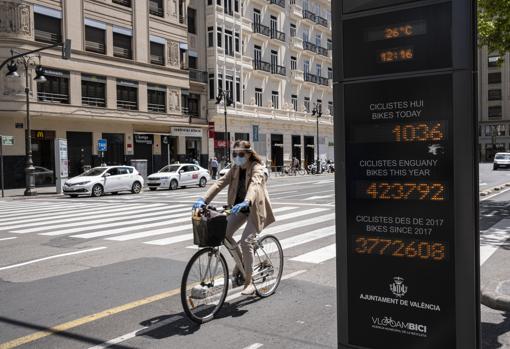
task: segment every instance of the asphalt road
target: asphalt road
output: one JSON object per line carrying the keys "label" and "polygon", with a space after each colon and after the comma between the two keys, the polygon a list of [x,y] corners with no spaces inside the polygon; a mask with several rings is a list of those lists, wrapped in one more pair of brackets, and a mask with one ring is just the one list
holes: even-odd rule
{"label": "asphalt road", "polygon": [[484,191],[483,190],[500,185],[510,182],[510,169],[499,169],[493,172],[493,167],[492,163],[483,163],[479,165],[480,171],[480,190]]}
{"label": "asphalt road", "polygon": [[[178,294],[178,289],[185,264],[194,252],[189,224],[189,206],[203,190],[192,188],[170,191],[147,192],[140,195],[109,195],[98,199],[40,198],[30,200],[0,201],[0,349],[15,348],[104,348],[110,345],[116,348],[294,348],[336,348],[336,308],[334,236],[334,177],[330,175],[272,178],[268,187],[279,222],[269,229],[283,242],[285,258],[284,279],[276,294],[264,300],[238,297],[229,300],[218,318],[203,326],[194,325],[183,314]],[[495,278],[510,279],[510,244],[507,240],[510,227],[510,191],[484,198],[481,204],[481,227],[482,283]],[[510,348],[510,320],[506,314],[482,307],[483,349]],[[481,181],[493,183],[498,181],[490,171]],[[226,199],[223,195],[218,198],[218,204]],[[310,238],[311,231],[322,231]]]}

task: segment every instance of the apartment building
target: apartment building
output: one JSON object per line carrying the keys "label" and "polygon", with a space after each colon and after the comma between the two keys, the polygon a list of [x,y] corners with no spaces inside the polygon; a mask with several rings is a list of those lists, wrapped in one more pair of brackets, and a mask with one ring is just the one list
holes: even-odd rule
{"label": "apartment building", "polygon": [[481,47],[478,52],[479,58],[478,66],[479,70],[478,82],[479,100],[478,106],[479,122],[479,135],[480,157],[480,161],[492,161],[496,152],[505,151],[510,151],[510,52],[502,56],[488,52],[487,47]]}
{"label": "apartment building", "polygon": [[[192,0],[189,6],[199,17],[197,21],[204,19],[204,33],[199,35],[204,41],[197,52],[199,59],[198,68],[208,81],[208,113],[210,128],[215,131],[209,133],[209,155],[223,159],[228,142],[238,139],[250,140],[270,166],[288,165],[294,156],[306,165],[314,161],[318,145],[321,158],[333,159],[333,114],[332,77],[331,0]],[[230,98],[224,98],[219,105],[216,98],[223,90]],[[317,140],[317,116],[320,112],[319,136]],[[225,100],[227,100],[227,118],[224,114]],[[225,141],[225,118],[228,132]]]}
{"label": "apartment building", "polygon": [[[101,164],[97,144],[99,139],[106,139],[108,144],[103,160],[108,164],[129,164],[131,159],[146,159],[149,173],[170,162],[194,158],[207,165],[208,144],[201,139],[207,139],[206,101],[205,84],[190,84],[188,65],[188,13],[186,0],[0,0],[0,56],[2,60],[11,55],[10,49],[20,52],[38,48],[67,39],[72,39],[72,56],[70,60],[62,60],[59,49],[42,52],[40,62],[45,69],[46,83],[38,84],[33,80],[33,67],[29,71],[31,87],[30,101],[33,157],[35,165],[54,170],[54,139],[67,138],[70,176],[78,175],[84,167]],[[6,78],[6,70],[0,73],[0,134],[15,136],[15,145],[4,149],[7,187],[24,187],[24,169],[26,116],[24,68],[18,66],[19,79]],[[202,92],[190,93],[195,89]]]}

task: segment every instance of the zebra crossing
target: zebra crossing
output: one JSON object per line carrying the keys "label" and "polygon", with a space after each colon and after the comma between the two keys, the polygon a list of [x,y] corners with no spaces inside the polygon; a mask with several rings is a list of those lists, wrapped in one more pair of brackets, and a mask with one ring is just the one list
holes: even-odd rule
{"label": "zebra crossing", "polygon": [[[98,239],[111,242],[135,242],[154,247],[196,248],[196,246],[191,246],[193,239],[190,217],[190,205],[186,203],[162,203],[119,201],[114,202],[106,201],[64,201],[55,199],[43,201],[39,200],[16,202],[0,202],[0,249],[3,242],[35,236],[54,238],[66,238],[87,241]],[[265,229],[262,234],[278,235],[284,250],[299,249],[302,254],[293,256],[290,260],[302,263],[320,263],[335,258],[334,223],[335,216],[333,207],[316,206],[283,205],[275,204],[274,210],[277,222]],[[240,231],[235,237],[240,239]]]}

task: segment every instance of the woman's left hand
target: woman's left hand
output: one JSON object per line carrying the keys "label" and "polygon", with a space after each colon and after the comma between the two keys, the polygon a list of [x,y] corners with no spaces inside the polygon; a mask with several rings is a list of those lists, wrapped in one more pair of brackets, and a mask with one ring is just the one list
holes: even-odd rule
{"label": "woman's left hand", "polygon": [[248,209],[250,205],[250,203],[249,201],[245,201],[243,202],[238,204],[234,206],[233,207],[231,211],[233,214],[237,214],[242,211]]}

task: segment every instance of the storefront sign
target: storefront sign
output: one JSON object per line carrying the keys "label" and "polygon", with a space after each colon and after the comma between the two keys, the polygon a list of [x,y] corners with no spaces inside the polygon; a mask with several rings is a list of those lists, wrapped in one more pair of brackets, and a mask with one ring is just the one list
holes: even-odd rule
{"label": "storefront sign", "polygon": [[171,129],[171,133],[169,133],[173,136],[198,137],[199,138],[203,137],[202,136],[202,129],[198,128],[178,127],[172,127]]}
{"label": "storefront sign", "polygon": [[107,150],[107,140],[105,139],[99,139],[97,145],[98,151],[101,152],[106,152]]}
{"label": "storefront sign", "polygon": [[259,140],[259,127],[258,125],[254,125],[252,126],[253,132],[253,140],[254,142],[258,142]]}
{"label": "storefront sign", "polygon": [[227,141],[223,140],[214,140],[214,147],[217,148],[225,148],[227,145]]}
{"label": "storefront sign", "polygon": [[215,138],[215,123],[213,122],[209,122],[208,127],[209,125],[208,132],[208,137],[211,138]]}
{"label": "storefront sign", "polygon": [[147,144],[151,145],[153,144],[153,140],[152,135],[140,134],[135,134],[134,137],[135,143],[140,144]]}

